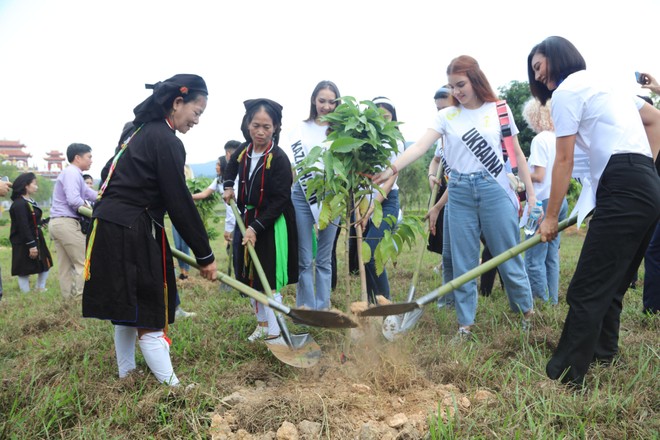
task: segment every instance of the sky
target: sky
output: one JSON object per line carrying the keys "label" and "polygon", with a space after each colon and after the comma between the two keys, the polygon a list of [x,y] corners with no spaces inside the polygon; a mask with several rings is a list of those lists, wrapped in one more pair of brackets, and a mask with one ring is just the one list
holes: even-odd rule
{"label": "sky", "polygon": [[64,152],[70,143],[81,142],[93,147],[92,175],[98,178],[102,167],[112,155],[124,123],[133,118],[132,109],[151,93],[143,87],[178,73],[195,73],[205,78],[209,91],[208,106],[198,125],[181,137],[187,151],[189,165],[217,160],[227,139],[242,139],[240,128],[246,98],[268,97],[283,105],[283,130],[291,129],[308,115],[311,91],[320,80],[334,80],[342,95],[363,100],[385,95],[394,102],[405,139],[412,142],[428,128],[435,112],[433,93],[446,82],[446,68],[453,57],[464,54],[475,57],[495,90],[514,81],[527,81],[527,57],[532,47],[550,35],[560,35],[572,41],[587,61],[587,68],[633,94],[645,94],[634,81],[634,71],[646,71],[660,78],[660,36],[654,24],[660,16],[660,1],[556,0],[547,3],[525,0],[475,0],[447,2],[427,0],[335,0],[331,2],[307,0],[264,1],[140,0],[0,0],[0,140],[19,140],[33,156],[30,162],[43,170],[45,153],[54,149]]}

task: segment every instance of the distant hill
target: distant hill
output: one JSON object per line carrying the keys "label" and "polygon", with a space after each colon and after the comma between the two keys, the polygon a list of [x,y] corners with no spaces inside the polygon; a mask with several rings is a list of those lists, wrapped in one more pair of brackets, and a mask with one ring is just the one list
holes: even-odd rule
{"label": "distant hill", "polygon": [[205,163],[197,164],[188,164],[192,170],[195,177],[212,177],[210,178],[216,177],[216,172],[215,168],[216,160]]}

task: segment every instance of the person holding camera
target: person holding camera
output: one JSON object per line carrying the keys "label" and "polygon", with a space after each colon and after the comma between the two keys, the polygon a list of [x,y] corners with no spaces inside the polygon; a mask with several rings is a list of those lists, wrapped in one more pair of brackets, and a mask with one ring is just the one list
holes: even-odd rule
{"label": "person holding camera", "polygon": [[[654,233],[644,256],[644,263],[645,271],[643,293],[643,310],[647,313],[656,313],[660,312],[660,222],[656,226]],[[647,89],[656,94],[660,94],[660,84],[650,73],[641,73],[639,82],[643,88]],[[660,163],[656,156],[655,166],[660,175]]]}

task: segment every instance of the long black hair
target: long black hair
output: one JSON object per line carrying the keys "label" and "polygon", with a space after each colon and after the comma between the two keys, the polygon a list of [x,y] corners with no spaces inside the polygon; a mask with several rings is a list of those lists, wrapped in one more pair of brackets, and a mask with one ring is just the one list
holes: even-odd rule
{"label": "long black hair", "polygon": [[15,200],[27,193],[26,187],[30,185],[36,179],[36,175],[31,172],[20,174],[15,180],[12,185],[12,189],[11,200]]}

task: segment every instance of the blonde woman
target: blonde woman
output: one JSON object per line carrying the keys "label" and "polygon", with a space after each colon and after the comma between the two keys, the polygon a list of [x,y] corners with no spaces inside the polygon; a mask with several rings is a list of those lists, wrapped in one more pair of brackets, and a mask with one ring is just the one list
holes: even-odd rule
{"label": "blonde woman", "polygon": [[[531,99],[525,104],[522,115],[528,125],[537,135],[533,138],[530,148],[530,155],[527,161],[537,200],[542,200],[544,213],[547,209],[550,193],[552,171],[556,152],[555,145],[556,141],[550,109],[550,100],[544,106],[536,99]],[[560,269],[559,258],[560,239],[559,234],[556,240],[549,242],[545,242],[531,248],[525,252],[525,264],[533,296],[554,305],[558,304],[559,276]],[[564,197],[560,207],[558,221],[566,219],[568,208],[566,198]]]}

